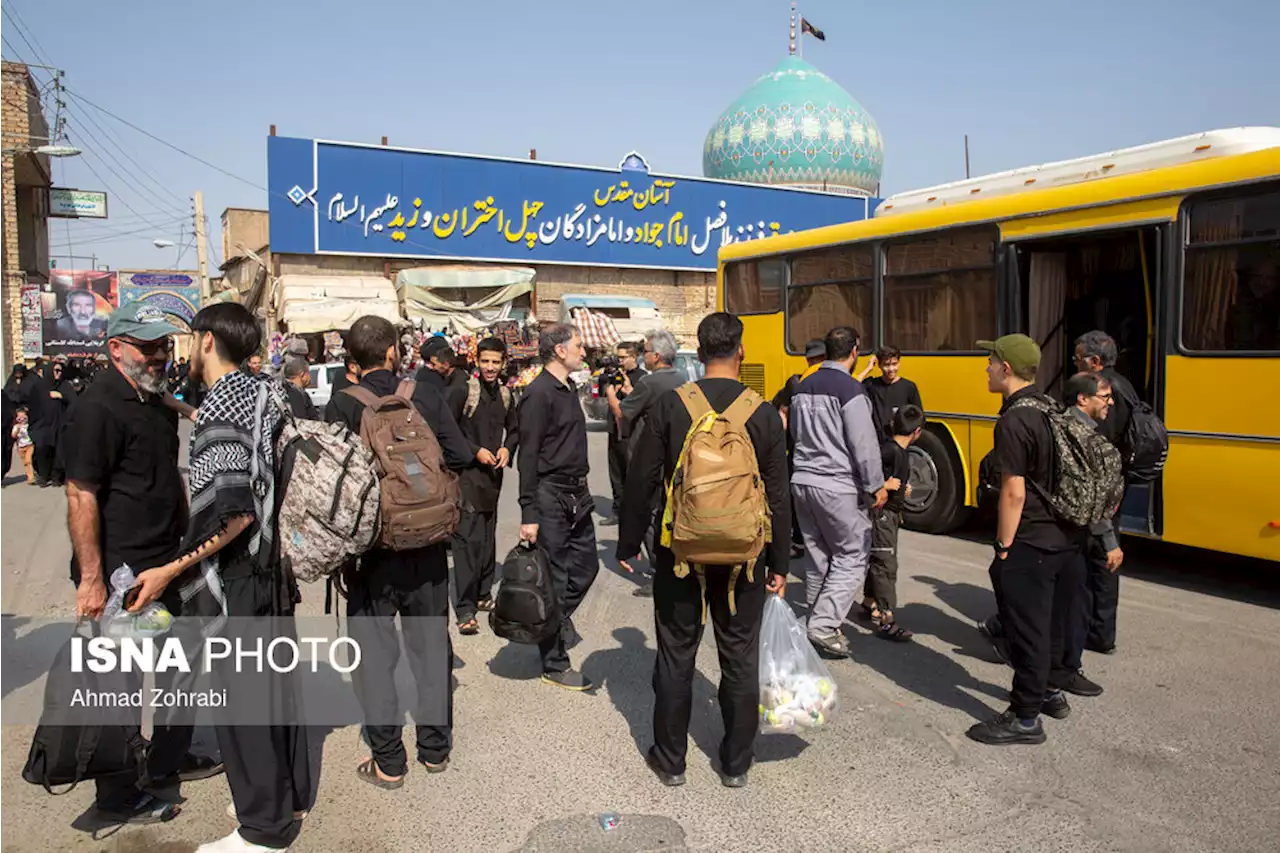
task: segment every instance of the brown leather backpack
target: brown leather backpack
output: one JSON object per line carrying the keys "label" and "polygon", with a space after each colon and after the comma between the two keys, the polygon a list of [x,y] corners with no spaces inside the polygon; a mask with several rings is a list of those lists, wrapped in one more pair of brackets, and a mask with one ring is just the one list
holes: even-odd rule
{"label": "brown leather backpack", "polygon": [[377,397],[365,387],[352,386],[342,390],[365,405],[360,424],[360,436],[376,456],[379,471],[380,523],[376,547],[397,551],[412,550],[443,541],[453,533],[459,521],[461,499],[458,476],[446,467],[439,441],[412,401],[416,382],[410,379],[401,382],[392,396]]}

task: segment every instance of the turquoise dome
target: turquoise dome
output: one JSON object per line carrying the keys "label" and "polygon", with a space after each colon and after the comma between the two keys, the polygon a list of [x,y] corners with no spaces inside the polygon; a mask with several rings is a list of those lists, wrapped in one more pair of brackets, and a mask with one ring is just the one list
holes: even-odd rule
{"label": "turquoise dome", "polygon": [[721,114],[709,130],[704,144],[703,172],[706,177],[743,182],[822,189],[859,195],[871,195],[877,191],[883,168],[882,138],[874,120],[858,102],[830,77],[803,60],[789,55],[772,71],[763,75]]}

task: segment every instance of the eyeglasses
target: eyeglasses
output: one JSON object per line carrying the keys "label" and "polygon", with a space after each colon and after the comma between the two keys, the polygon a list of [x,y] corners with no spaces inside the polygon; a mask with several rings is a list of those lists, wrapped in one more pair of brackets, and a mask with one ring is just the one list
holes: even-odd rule
{"label": "eyeglasses", "polygon": [[1103,401],[1109,403],[1113,401],[1114,397],[1113,393],[1100,393],[1092,395]]}
{"label": "eyeglasses", "polygon": [[172,341],[168,338],[162,338],[154,341],[146,342],[138,341],[134,339],[125,337],[120,339],[137,349],[145,356],[150,356],[158,354],[162,352],[166,353],[172,351]]}

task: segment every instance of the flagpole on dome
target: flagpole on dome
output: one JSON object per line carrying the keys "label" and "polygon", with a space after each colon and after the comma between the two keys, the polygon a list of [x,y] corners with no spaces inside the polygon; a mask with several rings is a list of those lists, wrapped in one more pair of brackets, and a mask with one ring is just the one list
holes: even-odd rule
{"label": "flagpole on dome", "polygon": [[793,56],[797,54],[797,3],[791,1],[790,29],[789,54]]}

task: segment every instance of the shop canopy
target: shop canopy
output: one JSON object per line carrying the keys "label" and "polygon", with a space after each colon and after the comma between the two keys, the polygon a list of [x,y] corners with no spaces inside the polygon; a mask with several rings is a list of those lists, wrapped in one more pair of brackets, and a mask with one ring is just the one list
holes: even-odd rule
{"label": "shop canopy", "polygon": [[442,265],[401,270],[397,276],[395,286],[407,320],[432,328],[449,326],[457,333],[474,333],[499,321],[511,318],[513,300],[532,291],[535,271],[525,267]]}
{"label": "shop canopy", "polygon": [[347,330],[360,316],[371,315],[382,317],[397,325],[403,323],[393,283],[388,279],[380,277],[350,277],[289,274],[279,278],[280,315],[291,334],[308,334],[334,330]]}
{"label": "shop canopy", "polygon": [[621,339],[612,319],[605,314],[593,312],[586,308],[573,308],[572,313],[573,321],[580,333],[585,346],[594,349],[607,349],[616,346]]}

